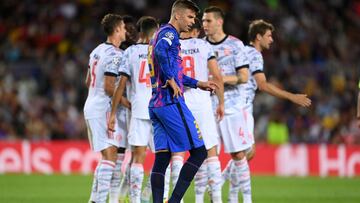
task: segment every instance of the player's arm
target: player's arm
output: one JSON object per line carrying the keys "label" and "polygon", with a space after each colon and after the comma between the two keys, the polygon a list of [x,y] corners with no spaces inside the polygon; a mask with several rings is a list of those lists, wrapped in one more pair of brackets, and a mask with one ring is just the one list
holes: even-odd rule
{"label": "player's arm", "polygon": [[114,93],[115,88],[115,84],[116,78],[118,76],[109,73],[105,73],[104,80],[104,90],[107,96],[112,97]]}
{"label": "player's arm", "polygon": [[232,75],[224,76],[223,77],[224,84],[233,85],[242,84],[247,82],[249,77],[248,65],[246,65],[236,68],[236,75]]}
{"label": "player's arm", "polygon": [[88,67],[87,76],[86,74],[85,84],[88,89],[90,87],[91,79],[90,73],[90,69]]}
{"label": "player's arm", "polygon": [[272,84],[267,82],[265,74],[262,72],[258,72],[254,74],[254,77],[258,86],[259,90],[267,93],[276,97],[290,100],[290,101],[304,107],[307,107],[311,105],[311,100],[304,94],[294,94],[287,91],[281,89]]}
{"label": "player's arm", "polygon": [[122,75],[121,74],[119,83],[112,98],[111,107],[111,112],[109,121],[108,125],[108,129],[112,131],[114,131],[115,125],[115,118],[116,112],[118,105],[121,101],[123,99],[123,95],[122,97],[125,88],[128,77],[124,75]]}
{"label": "player's arm", "polygon": [[184,85],[189,87],[192,88],[197,88],[197,86],[198,80],[195,79],[188,76],[184,74],[183,73],[183,77],[182,81]]}
{"label": "player's arm", "polygon": [[207,64],[208,66],[209,71],[212,76],[212,80],[216,83],[217,83],[219,87],[217,91],[216,92],[217,97],[219,101],[219,104],[216,110],[216,113],[218,117],[218,120],[220,120],[223,118],[224,114],[224,85],[223,78],[220,73],[216,59],[217,58],[212,58],[210,59],[209,59]]}

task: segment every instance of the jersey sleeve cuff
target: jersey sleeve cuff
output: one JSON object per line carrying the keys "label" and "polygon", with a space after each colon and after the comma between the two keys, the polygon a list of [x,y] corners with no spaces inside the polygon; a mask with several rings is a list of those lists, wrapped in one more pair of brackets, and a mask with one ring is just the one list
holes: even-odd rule
{"label": "jersey sleeve cuff", "polygon": [[105,72],[104,75],[107,76],[117,77],[118,75],[116,73],[110,72]]}
{"label": "jersey sleeve cuff", "polygon": [[249,64],[245,64],[247,65],[240,66],[235,68],[236,72],[237,71],[244,68],[249,68]]}

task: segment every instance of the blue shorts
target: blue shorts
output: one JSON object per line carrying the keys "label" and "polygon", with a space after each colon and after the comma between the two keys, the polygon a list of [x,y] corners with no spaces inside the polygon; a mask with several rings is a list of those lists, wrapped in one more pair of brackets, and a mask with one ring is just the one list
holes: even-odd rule
{"label": "blue shorts", "polygon": [[165,150],[169,150],[171,152],[180,152],[187,151],[191,149],[200,147],[204,145],[200,131],[194,117],[184,102],[180,100],[179,103],[177,103],[161,107],[149,108],[149,113],[152,123],[154,131],[154,139],[155,151]]}

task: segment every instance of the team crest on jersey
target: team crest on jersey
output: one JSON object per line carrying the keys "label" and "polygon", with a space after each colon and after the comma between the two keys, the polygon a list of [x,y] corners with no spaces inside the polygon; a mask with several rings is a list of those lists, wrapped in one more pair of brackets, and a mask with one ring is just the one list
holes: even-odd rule
{"label": "team crest on jersey", "polygon": [[168,33],[165,33],[165,37],[170,39],[171,40],[175,39],[174,38],[174,33],[170,32],[166,32]]}
{"label": "team crest on jersey", "polygon": [[116,65],[119,65],[120,61],[120,58],[119,57],[115,57],[114,59],[113,57],[112,63]]}

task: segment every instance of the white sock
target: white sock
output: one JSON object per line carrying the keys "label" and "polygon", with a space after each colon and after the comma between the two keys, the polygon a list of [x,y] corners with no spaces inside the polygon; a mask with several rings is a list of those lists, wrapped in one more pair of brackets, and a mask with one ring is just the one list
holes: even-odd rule
{"label": "white sock", "polygon": [[220,162],[217,155],[213,157],[211,157],[206,160],[207,166],[207,176],[209,181],[208,182],[211,190],[212,200],[213,203],[222,203],[221,194],[222,184],[223,184],[222,180],[221,167]]}
{"label": "white sock", "polygon": [[183,165],[183,161],[184,161],[182,156],[174,156],[172,157],[171,172],[171,177],[173,186],[175,187],[176,184],[179,176],[180,171]]}
{"label": "white sock", "polygon": [[99,162],[94,172],[93,179],[92,187],[91,189],[90,200],[88,201],[92,202],[91,201],[95,202],[96,201],[97,187],[98,182],[97,179],[97,175],[100,164],[100,162]]}
{"label": "white sock", "polygon": [[122,178],[120,183],[120,187],[119,198],[121,201],[125,201],[127,197],[128,194],[130,181],[129,182],[130,171],[130,167],[128,163],[126,166],[125,173]]}
{"label": "white sock", "polygon": [[107,160],[101,160],[101,162],[98,170],[97,179],[98,182],[97,187],[97,193],[95,202],[98,203],[106,203],[107,197],[109,193],[110,187],[110,183],[114,170],[116,164],[114,162]]}
{"label": "white sock", "polygon": [[195,190],[195,202],[198,203],[203,203],[204,201],[204,195],[208,181],[207,170],[207,164],[205,160],[197,172],[194,178]]}
{"label": "white sock", "polygon": [[225,180],[230,180],[230,173],[233,161],[234,160],[230,159],[227,164],[222,173],[223,182],[227,181]]}
{"label": "white sock", "polygon": [[[145,203],[146,202],[150,202],[151,194],[152,196],[151,185],[151,178],[149,177],[145,186],[141,194],[141,201]],[[170,170],[169,173],[170,175]]]}
{"label": "white sock", "polygon": [[144,176],[144,172],[143,165],[139,163],[132,163],[130,170],[130,199],[132,203],[140,203],[141,201],[141,192],[142,184]]}
{"label": "white sock", "polygon": [[246,157],[245,157],[241,160],[233,160],[233,166],[231,167],[230,174],[231,180],[230,178],[229,199],[228,203],[238,202],[238,191],[241,190],[243,194],[243,202],[246,203],[251,203],[251,192],[250,173],[248,163]]}
{"label": "white sock", "polygon": [[[171,176],[173,187],[175,187],[178,179],[179,177],[180,172],[183,165],[184,158],[182,156],[174,155],[176,156],[172,156],[171,172]],[[181,203],[183,203],[183,199],[182,198]]]}
{"label": "white sock", "polygon": [[170,199],[169,198],[170,183],[171,169],[170,163],[167,168],[165,173],[164,188],[164,195],[163,199],[166,200]]}
{"label": "white sock", "polygon": [[109,203],[118,203],[119,199],[120,186],[121,178],[121,168],[125,155],[123,154],[117,154],[117,159],[113,175],[111,180],[110,185]]}

